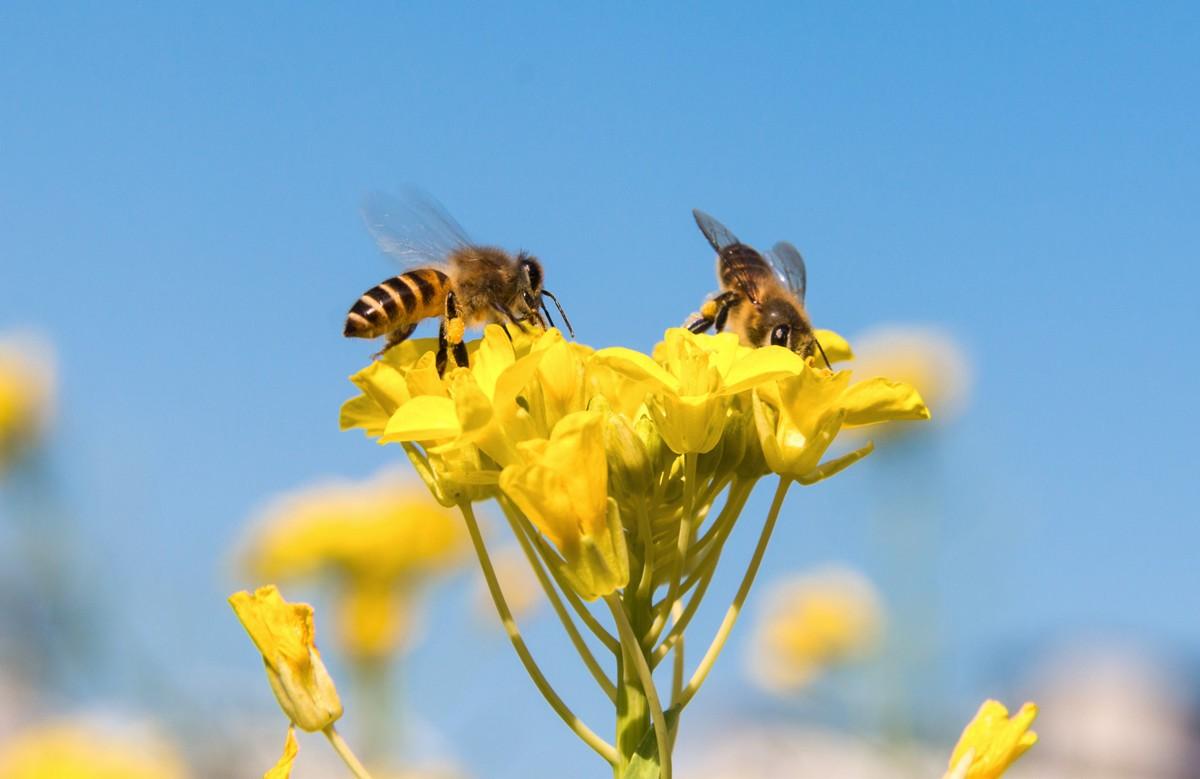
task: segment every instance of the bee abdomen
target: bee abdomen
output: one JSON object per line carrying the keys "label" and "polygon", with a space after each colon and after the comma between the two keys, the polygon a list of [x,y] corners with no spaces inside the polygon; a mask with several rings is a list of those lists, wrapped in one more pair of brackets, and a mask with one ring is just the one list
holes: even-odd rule
{"label": "bee abdomen", "polygon": [[385,281],[365,292],[351,308],[346,319],[344,335],[348,337],[374,338],[402,327],[414,325],[425,318],[441,314],[446,293],[449,288],[449,279],[445,273],[432,268],[422,268],[406,272]]}
{"label": "bee abdomen", "polygon": [[737,289],[748,284],[753,284],[764,276],[772,273],[770,267],[758,251],[747,245],[738,243],[728,246],[721,250],[719,264],[719,279],[725,289]]}

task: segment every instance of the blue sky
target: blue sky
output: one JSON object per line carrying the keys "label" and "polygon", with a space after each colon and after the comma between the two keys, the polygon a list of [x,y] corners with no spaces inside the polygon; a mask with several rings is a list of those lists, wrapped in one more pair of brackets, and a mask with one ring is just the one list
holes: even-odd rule
{"label": "blue sky", "polygon": [[[1126,635],[1192,658],[1200,646],[1196,455],[1197,205],[1200,201],[1200,12],[1194,4],[826,6],[799,4],[477,8],[468,5],[122,4],[75,8],[8,2],[0,23],[0,327],[38,328],[58,346],[63,396],[55,464],[107,592],[142,605],[120,617],[158,656],[231,675],[257,673],[223,598],[232,585],[221,565],[246,516],[271,494],[323,475],[365,475],[396,456],[336,427],[337,408],[373,347],[341,338],[341,318],[357,294],[393,271],[372,246],[356,210],[365,192],[415,182],[435,193],[478,240],[537,252],[585,343],[648,347],[713,289],[710,254],[690,220],[689,208],[709,210],[752,244],[791,239],[809,258],[809,306],[818,323],[851,335],[883,322],[933,323],[953,331],[973,355],[977,380],[969,411],[921,455],[936,464],[897,480],[895,456],[796,495],[763,577],[831,558],[878,566],[877,515],[897,481],[915,481],[945,522],[932,572],[943,598],[948,710],[955,713],[1028,652],[1081,630]],[[467,628],[448,627],[413,658],[411,691],[423,716],[480,767],[514,743],[587,759],[558,727],[500,644],[481,650]],[[736,659],[714,674],[710,701],[744,700]],[[507,718],[462,691],[449,661],[476,684],[494,681]],[[549,649],[567,691],[586,690],[580,671]],[[538,775],[520,759],[485,776]]]}

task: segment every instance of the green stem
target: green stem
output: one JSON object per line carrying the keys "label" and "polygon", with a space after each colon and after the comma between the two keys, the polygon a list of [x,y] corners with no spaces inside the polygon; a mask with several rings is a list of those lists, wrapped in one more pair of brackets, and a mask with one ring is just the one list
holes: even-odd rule
{"label": "green stem", "polygon": [[507,502],[502,502],[501,506],[513,532],[517,539],[546,595],[583,662],[610,701],[615,704],[617,694],[615,685],[608,677],[587,645],[566,608],[527,535],[529,531],[521,517],[515,516]]}
{"label": "green stem", "polygon": [[336,752],[349,768],[356,779],[371,779],[370,774],[358,759],[348,745],[337,731],[332,723],[322,730]]}
{"label": "green stem", "polygon": [[676,708],[681,711],[690,701],[702,685],[724,645],[741,611],[758,571],[789,487],[792,480],[781,476],[769,513],[766,519],[750,563],[734,598],[713,640],[700,663],[675,703]]}
{"label": "green stem", "polygon": [[633,664],[648,705],[657,743],[660,771],[660,779],[672,779],[672,765],[670,745],[670,733],[654,682],[651,670],[641,647],[641,643],[632,626],[619,597],[614,593],[604,598],[613,614],[623,646],[625,661]]}
{"label": "green stem", "polygon": [[681,517],[677,543],[677,559],[675,568],[662,610],[655,616],[648,635],[648,645],[654,645],[665,626],[673,604],[679,597],[680,588],[686,567],[687,555],[691,540],[697,492],[696,477],[698,455],[694,453],[683,454],[684,462],[684,510]]}
{"label": "green stem", "polygon": [[489,590],[503,626],[521,661],[537,688],[552,708],[576,735],[608,762],[614,765],[617,761],[616,750],[593,731],[566,705],[547,680],[526,646],[502,592],[471,505],[464,501],[458,505],[465,520]]}

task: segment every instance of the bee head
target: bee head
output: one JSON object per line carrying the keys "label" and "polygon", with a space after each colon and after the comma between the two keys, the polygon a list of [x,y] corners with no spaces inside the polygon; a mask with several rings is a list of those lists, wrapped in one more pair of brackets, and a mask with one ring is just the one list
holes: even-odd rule
{"label": "bee head", "polygon": [[517,261],[521,276],[522,289],[537,298],[541,296],[544,276],[541,264],[535,257],[523,251],[518,254]]}
{"label": "bee head", "polygon": [[542,296],[550,298],[563,318],[570,336],[574,337],[573,327],[555,296],[543,286],[544,278],[542,266],[536,258],[525,252],[519,252],[517,260],[521,275],[521,286],[520,293],[521,301],[529,312],[529,316],[545,326],[541,316],[544,312],[546,322],[554,327],[554,321]]}

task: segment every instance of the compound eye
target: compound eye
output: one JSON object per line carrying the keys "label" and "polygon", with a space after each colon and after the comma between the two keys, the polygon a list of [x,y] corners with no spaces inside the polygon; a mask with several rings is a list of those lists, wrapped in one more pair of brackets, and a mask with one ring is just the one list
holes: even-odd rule
{"label": "compound eye", "polygon": [[786,348],[790,348],[790,339],[791,327],[788,325],[778,325],[772,331],[769,342],[773,345],[782,346]]}

